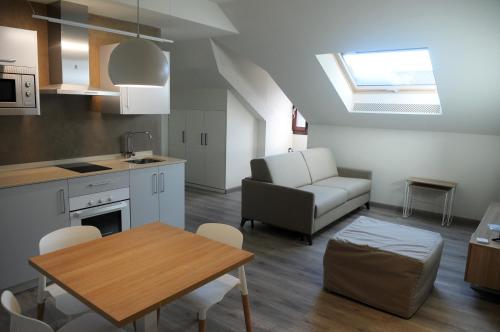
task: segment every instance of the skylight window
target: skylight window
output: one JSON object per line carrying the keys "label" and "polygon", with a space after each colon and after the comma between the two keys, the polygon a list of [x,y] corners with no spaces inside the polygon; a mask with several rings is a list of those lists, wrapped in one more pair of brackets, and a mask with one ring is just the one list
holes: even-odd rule
{"label": "skylight window", "polygon": [[436,90],[436,84],[429,52],[427,48],[415,49],[363,52],[345,53],[338,54],[355,90],[387,90],[391,91],[408,90]]}

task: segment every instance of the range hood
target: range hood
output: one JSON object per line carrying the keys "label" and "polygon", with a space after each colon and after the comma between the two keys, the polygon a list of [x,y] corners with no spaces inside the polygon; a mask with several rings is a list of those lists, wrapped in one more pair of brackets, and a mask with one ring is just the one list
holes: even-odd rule
{"label": "range hood", "polygon": [[[49,70],[50,80],[50,85],[41,87],[40,92],[46,94],[77,95],[104,96],[119,96],[119,92],[107,90],[90,86],[89,69],[89,38],[87,29],[78,27],[54,23],[48,23]],[[84,23],[88,23],[88,7],[74,3],[65,1],[57,1],[48,5],[48,15],[51,17]]]}

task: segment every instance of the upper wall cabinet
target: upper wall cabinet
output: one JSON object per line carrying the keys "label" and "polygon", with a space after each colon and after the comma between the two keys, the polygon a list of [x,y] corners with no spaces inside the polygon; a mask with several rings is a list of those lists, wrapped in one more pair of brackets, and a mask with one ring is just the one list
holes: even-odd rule
{"label": "upper wall cabinet", "polygon": [[[104,45],[100,49],[100,84],[103,89],[120,91],[120,97],[111,97],[105,96],[99,97],[100,101],[100,111],[106,113],[129,114],[170,114],[170,77],[163,88],[141,88],[117,87],[113,85],[109,77],[108,70],[109,59],[112,51],[118,44]],[[169,52],[164,52],[169,64],[170,66],[170,56]],[[144,59],[138,59],[139,62]]]}

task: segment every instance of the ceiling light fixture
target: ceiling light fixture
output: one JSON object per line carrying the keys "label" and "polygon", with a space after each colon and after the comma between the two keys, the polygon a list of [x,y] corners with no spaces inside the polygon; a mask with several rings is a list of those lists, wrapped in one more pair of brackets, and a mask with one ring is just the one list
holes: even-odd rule
{"label": "ceiling light fixture", "polygon": [[111,54],[109,62],[108,70],[110,78],[114,85],[122,87],[164,87],[169,76],[169,64],[162,50],[155,43],[140,38],[139,4],[139,0],[137,0],[137,38],[130,39],[121,43],[115,48]]}

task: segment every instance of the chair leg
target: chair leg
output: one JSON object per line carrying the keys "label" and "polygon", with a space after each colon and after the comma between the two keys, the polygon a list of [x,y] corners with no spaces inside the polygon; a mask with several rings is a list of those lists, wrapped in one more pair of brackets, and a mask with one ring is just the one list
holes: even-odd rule
{"label": "chair leg", "polygon": [[369,209],[370,211],[370,202],[366,202],[368,203],[365,203],[365,205],[368,211]]}
{"label": "chair leg", "polygon": [[254,226],[254,221],[252,218],[251,223],[251,227],[253,230]]}
{"label": "chair leg", "polygon": [[37,308],[37,319],[43,321],[45,308],[45,302],[41,302],[43,303],[38,303]]}
{"label": "chair leg", "polygon": [[242,293],[242,300],[244,313],[246,329],[247,332],[251,332],[252,331],[252,327],[251,316],[249,300],[248,295],[243,295]]}
{"label": "chair leg", "polygon": [[245,224],[248,219],[247,219],[244,217],[243,216],[240,224],[240,228],[241,226],[243,228]]}
{"label": "chair leg", "polygon": [[198,320],[199,332],[206,332],[206,319],[201,320],[201,319]]}
{"label": "chair leg", "polygon": [[160,313],[160,309],[161,308],[157,309],[157,324],[159,327]]}

